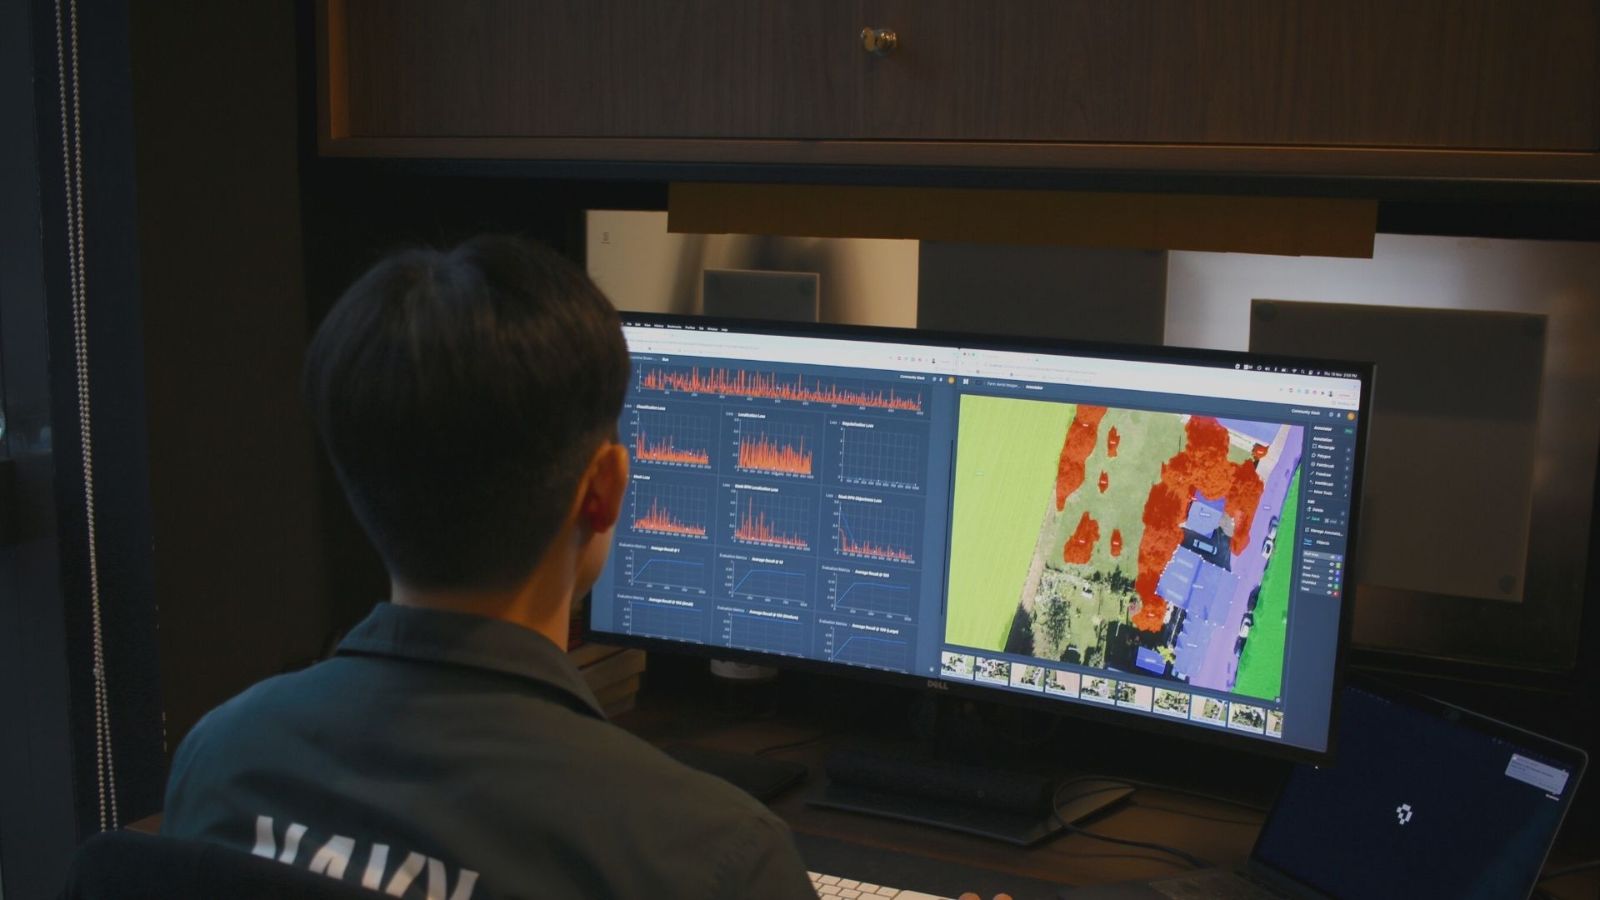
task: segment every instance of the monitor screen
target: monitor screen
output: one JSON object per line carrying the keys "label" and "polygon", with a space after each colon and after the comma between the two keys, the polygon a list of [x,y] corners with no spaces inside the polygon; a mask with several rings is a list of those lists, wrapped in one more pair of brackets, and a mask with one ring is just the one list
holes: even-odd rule
{"label": "monitor screen", "polygon": [[1211,351],[1109,347],[867,329],[624,314],[633,373],[619,428],[634,463],[612,554],[591,595],[591,628],[598,633],[693,646],[714,654],[917,679],[932,688],[979,693],[1269,745],[1293,756],[1327,751],[1338,660],[1347,626],[1344,592],[1370,377],[1369,367]]}

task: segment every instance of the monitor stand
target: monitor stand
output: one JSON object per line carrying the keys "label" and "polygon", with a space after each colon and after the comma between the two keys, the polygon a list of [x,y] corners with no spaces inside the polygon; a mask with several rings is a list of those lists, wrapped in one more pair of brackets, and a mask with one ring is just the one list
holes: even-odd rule
{"label": "monitor stand", "polygon": [[828,783],[808,801],[812,805],[892,818],[966,833],[1024,846],[1035,844],[1124,800],[1135,788],[1113,779],[1089,777],[1067,778],[1022,773],[932,759],[914,760],[873,751],[841,750],[830,754],[826,764]]}

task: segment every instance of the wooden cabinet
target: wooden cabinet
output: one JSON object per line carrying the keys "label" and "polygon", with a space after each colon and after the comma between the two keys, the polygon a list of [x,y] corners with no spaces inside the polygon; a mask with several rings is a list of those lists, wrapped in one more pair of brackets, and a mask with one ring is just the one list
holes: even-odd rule
{"label": "wooden cabinet", "polygon": [[[325,0],[319,11],[324,153],[348,155],[482,156],[720,162],[830,163],[1286,171],[1374,175],[1600,178],[1600,0],[1417,0],[686,0]],[[865,25],[894,30],[899,47],[885,55],[866,51],[860,37]]]}

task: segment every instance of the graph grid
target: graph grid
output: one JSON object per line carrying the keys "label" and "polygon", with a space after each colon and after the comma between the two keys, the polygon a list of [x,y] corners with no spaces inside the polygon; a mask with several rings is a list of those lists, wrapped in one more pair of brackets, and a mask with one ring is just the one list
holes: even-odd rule
{"label": "graph grid", "polygon": [[706,488],[697,485],[666,482],[634,481],[632,485],[633,495],[629,521],[633,530],[639,533],[703,539],[708,536],[710,500]]}
{"label": "graph grid", "polygon": [[810,497],[734,490],[734,540],[746,544],[809,552],[812,546],[811,525],[812,512]]}
{"label": "graph grid", "polygon": [[799,478],[813,478],[815,473],[815,446],[814,429],[802,423],[774,422],[751,424],[740,421],[735,432],[735,467],[738,471]]}
{"label": "graph grid", "polygon": [[830,626],[824,636],[825,650],[830,661],[866,667],[896,671],[907,671],[910,666],[910,642],[904,639],[863,633],[839,626]]}
{"label": "graph grid", "polygon": [[728,559],[725,574],[725,582],[730,598],[765,601],[804,608],[809,606],[809,591],[810,579],[807,571],[783,568]]}
{"label": "graph grid", "polygon": [[866,486],[920,492],[924,475],[923,457],[926,439],[923,435],[909,430],[875,425],[871,427],[839,427],[838,477],[841,482]]}
{"label": "graph grid", "polygon": [[621,578],[629,587],[676,591],[696,595],[706,595],[708,588],[708,574],[704,560],[674,555],[656,553],[630,548],[624,552]]}
{"label": "graph grid", "polygon": [[846,406],[920,414],[923,410],[923,395],[921,391],[898,384],[856,379],[833,379],[732,368],[689,368],[665,366],[641,366],[637,371],[636,388],[643,391],[674,392]]}
{"label": "graph grid", "polygon": [[911,587],[907,585],[843,574],[834,573],[830,575],[829,594],[831,608],[836,611],[878,615],[911,621],[914,595]]}
{"label": "graph grid", "polygon": [[854,558],[914,565],[917,561],[913,549],[916,544],[916,517],[913,509],[886,505],[841,502],[836,502],[835,533],[836,550],[840,555]]}
{"label": "graph grid", "polygon": [[805,624],[799,621],[770,618],[744,613],[730,611],[721,614],[721,637],[725,646],[801,657],[806,656],[807,634]]}
{"label": "graph grid", "polygon": [[708,469],[711,465],[710,449],[714,438],[714,421],[706,415],[634,410],[632,452],[635,462],[691,468]]}
{"label": "graph grid", "polygon": [[703,611],[691,607],[652,603],[647,601],[629,600],[625,608],[623,626],[627,633],[632,634],[699,643],[704,641]]}

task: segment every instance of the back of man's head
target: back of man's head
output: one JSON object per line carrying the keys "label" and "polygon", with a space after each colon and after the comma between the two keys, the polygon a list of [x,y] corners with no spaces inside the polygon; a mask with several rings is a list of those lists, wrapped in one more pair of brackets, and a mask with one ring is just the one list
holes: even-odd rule
{"label": "back of man's head", "polygon": [[488,589],[514,586],[535,567],[571,509],[577,485],[598,445],[613,435],[628,381],[628,357],[616,311],[581,271],[549,249],[519,239],[494,236],[473,239],[447,252],[428,249],[405,250],[380,262],[349,288],[318,329],[306,361],[304,387],[309,409],[355,511],[396,581],[415,589]]}

